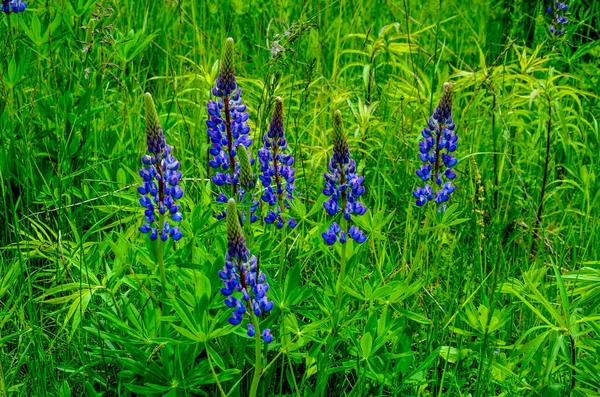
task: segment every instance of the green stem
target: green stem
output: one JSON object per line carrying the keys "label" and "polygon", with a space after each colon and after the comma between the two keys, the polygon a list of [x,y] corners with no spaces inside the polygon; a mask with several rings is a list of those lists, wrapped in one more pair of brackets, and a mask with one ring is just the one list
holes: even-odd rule
{"label": "green stem", "polygon": [[[346,246],[347,242],[341,245],[341,249],[340,266],[340,270],[337,282],[337,288],[336,309],[336,313],[340,312],[342,298],[343,284],[345,278],[346,266]],[[347,222],[345,218],[342,218],[341,225],[341,230],[347,233]]]}
{"label": "green stem", "polygon": [[[161,331],[160,336],[166,336],[166,323],[164,322],[164,318],[167,314],[166,302],[167,298],[166,275],[164,263],[163,242],[159,235],[157,246],[157,262],[159,270],[160,275],[161,287],[161,320]],[[164,226],[164,215],[160,215],[158,222],[159,227]]]}
{"label": "green stem", "polygon": [[0,395],[4,396],[8,395],[6,388],[4,377],[4,373],[2,363],[0,360]]}
{"label": "green stem", "polygon": [[215,371],[210,356],[210,351],[209,351],[207,346],[205,346],[205,348],[208,360],[209,366],[219,389],[223,397],[227,397],[227,395],[223,389],[221,384]]}
{"label": "green stem", "polygon": [[253,378],[250,392],[249,397],[255,397],[257,392],[260,379],[261,375],[261,358],[262,360],[261,349],[262,345],[260,329],[258,321],[256,317],[252,311],[251,316],[252,323],[254,327],[255,333],[255,366]]}
{"label": "green stem", "polygon": [[[244,230],[245,234],[248,244],[248,246],[252,246],[252,238],[251,217],[251,208],[252,207],[248,206],[245,211],[245,215]],[[248,192],[247,191],[243,199],[245,201],[246,197],[250,197],[250,193]]]}
{"label": "green stem", "polygon": [[280,251],[279,264],[280,264],[278,280],[281,286],[281,284],[283,280],[283,275],[285,267],[284,265],[285,263],[285,253],[286,249],[285,240],[286,236],[285,231],[286,226],[284,226],[280,231],[281,236],[280,245],[281,243]]}
{"label": "green stem", "polygon": [[[166,276],[164,264],[163,245],[164,244],[162,240],[159,235],[157,247],[157,260],[160,274],[161,284],[161,295],[163,298],[166,297]],[[159,218],[159,223],[158,221],[159,226],[164,226],[164,215],[160,215]]]}

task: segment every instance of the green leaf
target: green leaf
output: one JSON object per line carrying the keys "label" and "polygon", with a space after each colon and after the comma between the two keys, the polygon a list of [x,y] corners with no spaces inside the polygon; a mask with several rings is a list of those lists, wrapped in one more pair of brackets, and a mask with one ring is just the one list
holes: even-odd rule
{"label": "green leaf", "polygon": [[371,351],[373,341],[372,336],[369,332],[367,332],[363,334],[361,341],[361,348],[363,356],[363,357],[366,361],[369,358]]}
{"label": "green leaf", "polygon": [[451,363],[455,363],[461,359],[470,355],[473,351],[470,349],[465,348],[460,350],[456,348],[448,346],[442,346],[440,349],[439,356],[445,360]]}

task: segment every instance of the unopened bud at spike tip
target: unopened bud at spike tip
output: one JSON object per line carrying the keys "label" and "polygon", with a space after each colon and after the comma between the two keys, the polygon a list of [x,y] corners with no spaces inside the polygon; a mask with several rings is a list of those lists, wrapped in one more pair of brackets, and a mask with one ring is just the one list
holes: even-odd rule
{"label": "unopened bud at spike tip", "polygon": [[154,131],[159,124],[158,116],[153,99],[152,95],[147,92],[144,96],[144,108],[146,120],[146,126],[147,130]]}
{"label": "unopened bud at spike tip", "polygon": [[346,135],[344,129],[342,120],[342,116],[340,110],[335,110],[333,118],[333,155],[335,163],[344,164],[348,163],[350,155],[349,152],[349,148]]}
{"label": "unopened bud at spike tip", "polygon": [[220,97],[226,97],[230,95],[235,91],[237,87],[235,75],[234,56],[234,41],[231,37],[226,40],[221,61],[219,75],[215,83],[215,89],[213,89],[213,95]]}
{"label": "unopened bud at spike tip", "polygon": [[148,151],[151,153],[158,155],[162,153],[166,145],[162,128],[159,121],[155,105],[151,93],[144,93],[144,110],[146,122],[146,131]]}
{"label": "unopened bud at spike tip", "polygon": [[451,82],[445,82],[443,86],[443,91],[441,99],[435,113],[434,112],[434,117],[438,120],[449,119],[451,116],[452,108],[453,92],[453,88],[454,84]]}
{"label": "unopened bud at spike tip", "polygon": [[239,159],[240,165],[240,172],[239,181],[246,193],[250,193],[250,191],[254,188],[255,184],[254,176],[252,171],[252,167],[250,163],[250,158],[247,151],[246,147],[243,145],[239,145],[237,151]]}
{"label": "unopened bud at spike tip", "polygon": [[271,121],[270,128],[270,136],[274,138],[278,138],[284,136],[284,121],[283,100],[280,96],[275,99],[275,105]]}
{"label": "unopened bud at spike tip", "polygon": [[239,224],[239,219],[237,209],[237,205],[235,199],[230,198],[227,203],[227,231],[230,238],[238,232]]}

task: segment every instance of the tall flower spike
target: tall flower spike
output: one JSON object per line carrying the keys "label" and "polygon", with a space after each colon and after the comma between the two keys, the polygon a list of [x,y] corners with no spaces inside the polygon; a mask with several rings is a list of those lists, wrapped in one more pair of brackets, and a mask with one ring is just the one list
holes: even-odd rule
{"label": "tall flower spike", "polygon": [[255,186],[255,180],[248,152],[244,145],[239,145],[238,150],[240,166],[240,175],[239,179],[241,187],[247,192],[251,192],[251,191]]}
{"label": "tall flower spike", "polygon": [[[237,87],[235,76],[234,62],[233,39],[227,38],[221,62],[219,77],[216,79],[212,94],[219,99],[209,101],[207,105],[209,117],[207,121],[207,132],[212,144],[210,151],[212,158],[209,162],[210,166],[216,170],[212,180],[218,187],[229,187],[217,197],[217,202],[226,203],[231,196],[239,200],[245,194],[239,185],[240,164],[237,160],[237,154],[240,144],[246,148],[251,145],[252,141],[249,137],[250,128],[247,124],[248,114],[241,98],[241,89]],[[217,215],[217,219],[222,219],[226,212],[222,211]],[[250,164],[254,164],[254,159],[250,158]]]}
{"label": "tall flower spike", "polygon": [[20,0],[2,0],[2,11],[5,13],[15,13],[24,12],[27,6],[27,2]]}
{"label": "tall flower spike", "polygon": [[[450,154],[456,150],[458,137],[455,133],[455,125],[452,118],[452,107],[453,83],[445,82],[441,99],[433,114],[428,121],[428,126],[423,129],[421,133],[423,140],[419,143],[420,159],[424,164],[416,172],[417,176],[425,183],[423,187],[419,186],[413,193],[417,206],[423,206],[429,201],[433,200],[440,206],[440,210],[445,210],[445,202],[449,200],[450,196],[455,189],[452,182],[456,177],[453,167],[457,164],[458,160]],[[428,183],[433,179],[433,184]]]}
{"label": "tall flower spike", "polygon": [[[288,147],[286,138],[284,132],[284,120],[283,101],[281,97],[277,97],[275,101],[275,106],[268,132],[263,137],[263,146],[258,152],[260,167],[262,173],[259,177],[265,189],[261,199],[270,206],[266,217],[264,219],[267,224],[274,224],[279,228],[284,227],[284,221],[282,215],[282,208],[289,208],[295,191],[295,178],[294,159],[292,155],[286,152]],[[292,218],[288,218],[288,226],[293,229],[296,225],[296,221]]]}
{"label": "tall flower spike", "polygon": [[[232,315],[228,320],[230,324],[237,325],[242,322],[246,313],[259,317],[262,313],[271,311],[274,305],[272,301],[268,301],[267,294],[270,285],[266,282],[266,275],[258,267],[256,257],[248,250],[241,226],[236,203],[234,199],[229,199],[227,205],[227,225],[228,247],[225,259],[225,267],[218,273],[224,285],[220,292],[225,296],[224,302],[226,306],[232,309]],[[269,329],[264,329],[263,334],[264,343],[269,343],[272,339]],[[253,337],[256,331],[249,322],[247,335]]]}
{"label": "tall flower spike", "polygon": [[184,194],[179,185],[182,175],[179,170],[180,164],[172,154],[172,147],[166,144],[162,128],[160,124],[151,94],[147,93],[144,96],[144,105],[146,121],[147,153],[141,159],[143,166],[139,173],[143,180],[142,186],[137,189],[141,196],[139,202],[144,209],[145,222],[139,229],[143,234],[150,233],[150,240],[156,240],[160,234],[161,241],[165,241],[170,237],[176,241],[182,237],[182,233],[177,226],[173,226],[169,223],[182,221],[182,216],[180,212],[180,206],[176,203]]}
{"label": "tall flower spike", "polygon": [[[349,147],[343,125],[340,110],[335,110],[333,120],[333,154],[328,167],[328,172],[324,173],[325,183],[323,193],[330,198],[322,204],[329,215],[334,216],[341,212],[345,221],[351,221],[353,214],[359,216],[364,214],[368,208],[358,199],[364,194],[365,189],[362,185],[364,178],[356,173],[356,164],[350,155]],[[348,236],[360,244],[366,240],[366,236],[357,226],[353,225],[347,230],[343,230],[337,222],[333,222],[330,227],[321,234],[328,245],[333,245],[338,239],[343,245],[347,240]]]}
{"label": "tall flower spike", "polygon": [[568,9],[568,5],[557,0],[556,0],[553,8],[551,5],[547,7],[546,12],[552,15],[552,22],[549,29],[552,34],[556,36],[560,36],[564,34],[564,25],[568,23],[568,20],[565,15]]}

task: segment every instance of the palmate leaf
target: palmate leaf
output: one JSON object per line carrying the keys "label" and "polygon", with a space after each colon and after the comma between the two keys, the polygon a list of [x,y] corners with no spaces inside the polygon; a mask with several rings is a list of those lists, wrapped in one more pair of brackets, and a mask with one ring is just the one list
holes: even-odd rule
{"label": "palmate leaf", "polygon": [[580,269],[562,276],[563,279],[568,281],[574,285],[574,289],[573,292],[580,305],[586,305],[591,304],[597,307],[600,305],[600,269],[596,269],[591,267],[584,267]]}
{"label": "palmate leaf", "polygon": [[[553,306],[546,298],[533,284],[527,275],[525,275],[525,285],[514,279],[512,279],[502,285],[501,290],[502,293],[509,293],[514,295],[523,303],[542,321],[551,327],[566,329],[566,320],[555,310]],[[541,304],[550,314],[550,318],[544,315],[533,303]]]}
{"label": "palmate leaf", "polygon": [[[56,287],[49,289],[43,296],[38,299],[43,303],[50,304],[62,304],[72,301],[66,314],[61,330],[65,328],[71,319],[73,319],[71,327],[70,337],[72,337],[81,322],[83,315],[87,310],[87,308],[93,296],[98,293],[104,292],[110,294],[110,292],[103,286],[94,286],[77,283],[69,283],[71,284],[60,285]],[[46,297],[62,292],[70,291],[75,290],[77,291],[69,295],[46,299]]]}

